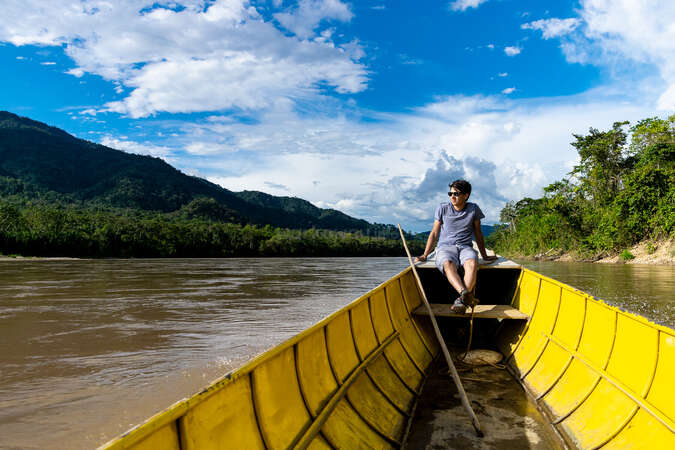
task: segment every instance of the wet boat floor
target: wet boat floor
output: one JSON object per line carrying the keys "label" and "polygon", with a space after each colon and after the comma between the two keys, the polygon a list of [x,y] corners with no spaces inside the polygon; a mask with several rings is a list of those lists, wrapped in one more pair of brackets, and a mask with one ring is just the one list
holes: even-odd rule
{"label": "wet boat floor", "polygon": [[484,436],[478,437],[472,425],[471,418],[462,405],[456,388],[444,361],[437,361],[423,389],[410,430],[406,448],[411,449],[505,449],[513,450],[524,449],[563,449],[563,445],[547,421],[538,410],[528,399],[523,389],[513,377],[505,370],[490,366],[472,367],[457,365],[462,383],[483,430]]}

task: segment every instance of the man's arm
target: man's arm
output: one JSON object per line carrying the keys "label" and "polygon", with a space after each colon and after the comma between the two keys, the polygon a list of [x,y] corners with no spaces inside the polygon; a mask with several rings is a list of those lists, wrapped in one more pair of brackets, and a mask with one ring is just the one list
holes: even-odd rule
{"label": "man's arm", "polygon": [[477,245],[482,258],[487,261],[497,260],[497,256],[495,255],[488,256],[485,247],[484,243],[484,239],[480,225],[480,219],[476,219],[478,220],[474,220],[474,233],[476,240]]}
{"label": "man's arm", "polygon": [[428,238],[424,253],[420,256],[415,258],[415,262],[425,261],[429,254],[433,250],[440,231],[441,225],[441,221],[435,220],[431,231]]}

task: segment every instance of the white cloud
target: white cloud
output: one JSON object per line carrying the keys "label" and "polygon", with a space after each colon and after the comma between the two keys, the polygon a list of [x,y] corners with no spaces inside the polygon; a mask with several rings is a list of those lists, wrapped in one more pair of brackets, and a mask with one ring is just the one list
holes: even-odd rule
{"label": "white cloud", "polygon": [[450,3],[450,8],[454,11],[465,11],[470,8],[477,8],[488,0],[456,0]]}
{"label": "white cloud", "polygon": [[660,90],[660,97],[655,106],[660,110],[671,111],[675,110],[675,17],[675,2],[667,1],[648,2],[601,0],[581,0],[577,18],[540,20],[525,25],[529,28],[542,30],[544,39],[558,37],[561,41],[561,49],[570,63],[592,64],[608,68],[615,78],[634,79],[639,70],[659,74],[661,81],[650,79],[645,81]]}
{"label": "white cloud", "polygon": [[508,75],[508,73],[506,72],[501,72],[503,73],[498,73],[498,76],[501,77],[507,77]]}
{"label": "white cloud", "polygon": [[48,62],[41,62],[40,65],[50,66],[52,65],[56,65],[56,62],[46,61]]}
{"label": "white cloud", "polygon": [[513,93],[516,89],[515,87],[509,87],[511,88],[507,88],[501,91],[504,94],[509,94]]}
{"label": "white cloud", "polygon": [[578,18],[570,18],[564,19],[553,18],[549,19],[542,19],[521,25],[522,29],[540,30],[544,39],[548,39],[563,36],[570,33],[579,26],[581,22]]}
{"label": "white cloud", "polygon": [[301,1],[297,8],[283,16],[287,26],[294,27],[302,38],[286,36],[270,22],[265,22],[248,0],[217,0],[205,7],[202,1],[190,0],[181,3],[186,8],[177,12],[159,5],[148,11],[146,1],[138,0],[104,1],[55,0],[46,4],[39,0],[5,2],[0,23],[0,40],[17,45],[65,46],[65,51],[78,66],[65,72],[80,77],[87,73],[99,75],[129,89],[125,98],[106,104],[106,109],[135,117],[143,117],[160,112],[186,112],[235,109],[259,109],[268,107],[279,98],[300,99],[315,98],[327,86],[341,93],[355,93],[367,88],[368,75],[365,66],[357,61],[364,54],[356,40],[340,48],[325,33],[311,40],[313,30],[325,19],[349,20],[351,13],[346,5],[337,0]]}
{"label": "white cloud", "polygon": [[[456,177],[466,177],[475,187],[472,197],[485,211],[487,224],[496,221],[505,201],[542,195],[542,187],[564,176],[577,161],[576,151],[570,145],[573,133],[586,134],[590,126],[605,129],[618,119],[636,120],[651,115],[651,105],[639,106],[618,102],[611,91],[597,91],[572,97],[534,100],[478,96],[455,96],[440,98],[407,114],[376,114],[367,116],[370,120],[325,113],[302,117],[288,110],[268,111],[251,124],[215,119],[185,125],[177,139],[185,142],[182,148],[192,141],[220,143],[226,137],[228,145],[218,153],[198,156],[185,155],[178,160],[179,167],[192,167],[230,190],[266,189],[270,180],[288,189],[275,193],[299,196],[323,207],[333,207],[366,220],[388,223],[402,222],[407,229],[428,230],[435,206],[446,199],[447,183]],[[635,99],[644,99],[643,92],[635,93]]]}
{"label": "white cloud", "polygon": [[353,16],[353,14],[347,5],[338,0],[299,0],[298,5],[287,12],[274,14],[274,17],[280,22],[282,26],[291,31],[300,38],[307,38],[312,36],[315,30],[323,20],[330,20],[349,21]]}
{"label": "white cloud", "polygon": [[506,55],[511,57],[520,54],[522,50],[520,47],[516,46],[507,46],[504,48],[504,52]]}
{"label": "white cloud", "polygon": [[161,158],[169,162],[173,162],[173,158],[171,158],[172,151],[170,148],[147,143],[141,143],[109,136],[105,136],[100,140],[100,144],[115,149],[124,151],[128,153],[143,155],[147,155]]}

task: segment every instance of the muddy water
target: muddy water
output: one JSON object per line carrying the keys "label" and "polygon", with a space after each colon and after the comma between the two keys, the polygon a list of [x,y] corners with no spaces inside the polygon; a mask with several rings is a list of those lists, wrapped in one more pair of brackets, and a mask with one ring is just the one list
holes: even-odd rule
{"label": "muddy water", "polygon": [[[26,260],[0,261],[0,448],[91,448],[102,444],[166,406],[189,395],[246,360],[293,335],[399,272],[408,264],[406,258],[318,259],[72,260]],[[675,301],[673,297],[673,268],[666,268],[590,265],[596,269],[557,263],[527,263],[531,268],[671,326],[675,326]]]}

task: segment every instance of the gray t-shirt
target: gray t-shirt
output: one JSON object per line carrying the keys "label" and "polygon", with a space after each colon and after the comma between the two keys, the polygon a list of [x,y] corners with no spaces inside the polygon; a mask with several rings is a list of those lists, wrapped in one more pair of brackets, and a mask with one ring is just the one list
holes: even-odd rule
{"label": "gray t-shirt", "polygon": [[465,206],[461,211],[457,211],[450,203],[442,203],[436,210],[434,220],[442,223],[437,248],[446,245],[472,245],[472,237],[474,229],[473,224],[474,220],[479,220],[485,217],[478,205],[474,203],[467,202]]}

